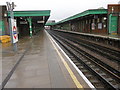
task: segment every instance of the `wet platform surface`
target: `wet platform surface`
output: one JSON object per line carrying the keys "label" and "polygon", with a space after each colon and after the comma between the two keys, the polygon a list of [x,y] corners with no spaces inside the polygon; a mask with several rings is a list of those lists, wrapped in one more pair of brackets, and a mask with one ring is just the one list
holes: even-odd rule
{"label": "wet platform surface", "polygon": [[2,74],[1,72],[2,76],[2,81],[4,81],[4,80],[10,72],[21,56],[25,50],[27,46],[27,45],[30,41],[30,38],[27,37],[24,39],[19,40],[19,43],[17,43],[18,49],[18,51],[16,52],[13,51],[13,48],[10,42],[8,43],[1,44],[2,50],[1,51],[2,59],[0,60],[2,60],[0,65],[2,65]]}
{"label": "wet platform surface", "polygon": [[[7,75],[17,61],[21,55],[29,45],[31,45],[29,49],[21,61],[12,75],[10,79],[5,86],[5,88],[77,88],[77,87],[67,70],[60,57],[56,51],[49,38],[45,31],[41,31],[40,34],[32,39],[32,43],[30,43],[31,39],[27,39],[20,42],[22,43],[17,45],[19,45],[19,49],[17,54],[16,54],[13,52],[12,51],[13,56],[8,55],[3,57],[3,61],[2,63],[6,65],[3,65],[3,80]],[[76,70],[67,59],[60,50],[58,50],[61,54],[64,59],[68,64],[72,71],[83,88],[89,88],[89,87],[83,79],[78,73]],[[8,50],[6,49],[6,51],[10,51]],[[3,51],[5,51],[4,49]],[[21,46],[22,45],[24,46]]]}

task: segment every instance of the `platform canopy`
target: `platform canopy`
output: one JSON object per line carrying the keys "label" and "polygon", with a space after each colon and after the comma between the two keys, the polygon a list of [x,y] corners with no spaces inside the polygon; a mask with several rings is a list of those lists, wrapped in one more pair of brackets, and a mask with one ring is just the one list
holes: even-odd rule
{"label": "platform canopy", "polygon": [[[22,36],[24,36],[30,34],[31,38],[32,36],[32,34],[36,33],[41,29],[43,29],[45,24],[46,24],[47,21],[50,16],[50,12],[52,11],[49,10],[32,10],[28,11],[14,11],[14,18],[15,18],[17,22],[17,26],[19,30],[17,31],[19,31],[19,35]],[[10,14],[8,11],[8,16],[9,18]]]}
{"label": "platform canopy", "polygon": [[79,18],[84,17],[88,15],[92,15],[103,14],[107,14],[107,9],[89,9],[91,10],[87,10],[77,14],[69,17],[60,21],[56,23],[56,25],[59,24],[72,20]]}
{"label": "platform canopy", "polygon": [[[50,15],[50,12],[52,11],[48,10],[31,10],[27,11],[14,11],[14,17],[17,18],[19,17],[20,19],[25,18],[32,18],[32,21],[35,21],[39,23],[44,23],[45,24],[48,19]],[[10,16],[9,12],[8,15],[9,16]]]}
{"label": "platform canopy", "polygon": [[15,17],[26,16],[50,16],[50,10],[36,10],[34,11],[14,11],[14,15]]}

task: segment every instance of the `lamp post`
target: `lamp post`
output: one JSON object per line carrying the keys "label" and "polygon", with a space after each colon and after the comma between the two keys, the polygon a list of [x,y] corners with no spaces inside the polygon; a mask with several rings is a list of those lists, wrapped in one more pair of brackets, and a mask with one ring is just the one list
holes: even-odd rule
{"label": "lamp post", "polygon": [[13,49],[16,53],[17,49],[17,43],[14,41],[13,36],[18,33],[13,30],[14,18],[13,10],[15,7],[15,6],[14,2],[10,3],[11,2],[6,2],[8,11],[10,13],[9,22],[9,29],[11,38],[11,42],[13,46]]}

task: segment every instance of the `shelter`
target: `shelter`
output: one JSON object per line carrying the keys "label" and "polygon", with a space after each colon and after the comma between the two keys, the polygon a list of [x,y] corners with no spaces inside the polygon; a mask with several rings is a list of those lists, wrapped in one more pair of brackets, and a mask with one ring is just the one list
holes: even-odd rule
{"label": "shelter", "polygon": [[[29,36],[29,34],[32,38],[32,35],[37,33],[39,30],[43,29],[44,26],[48,19],[50,15],[50,10],[35,10],[33,11],[14,11],[14,18],[16,19],[18,34],[19,32],[19,37],[25,36]],[[9,12],[8,11],[8,16],[10,16]]]}
{"label": "shelter", "polygon": [[91,9],[87,10],[83,12],[77,14],[67,18],[61,21],[60,21],[53,25],[54,26],[53,28],[57,29],[61,29],[73,31],[88,33],[107,33],[107,9]]}

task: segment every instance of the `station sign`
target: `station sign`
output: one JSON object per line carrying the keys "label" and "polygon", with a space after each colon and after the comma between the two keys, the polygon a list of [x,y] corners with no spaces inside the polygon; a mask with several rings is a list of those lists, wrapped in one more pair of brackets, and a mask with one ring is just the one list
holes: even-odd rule
{"label": "station sign", "polygon": [[20,21],[20,24],[27,24],[27,21]]}
{"label": "station sign", "polygon": [[37,21],[37,23],[45,23],[45,21]]}
{"label": "station sign", "polygon": [[16,20],[15,19],[11,19],[12,31],[12,40],[13,42],[11,43],[15,43],[18,42],[18,34],[16,24]]}

